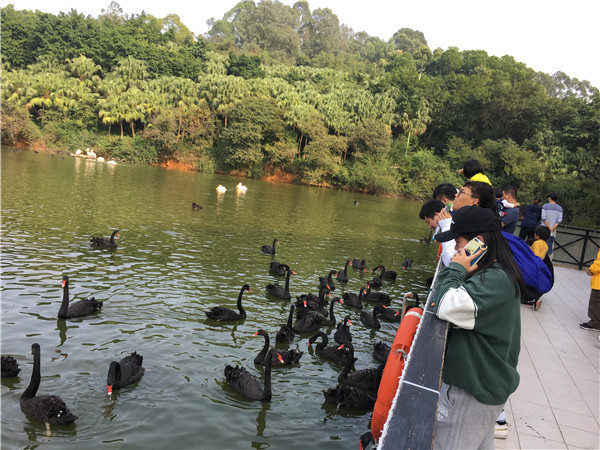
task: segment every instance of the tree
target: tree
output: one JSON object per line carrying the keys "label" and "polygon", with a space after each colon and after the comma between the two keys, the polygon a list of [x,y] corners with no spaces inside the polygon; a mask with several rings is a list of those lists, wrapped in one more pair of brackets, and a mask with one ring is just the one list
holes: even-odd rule
{"label": "tree", "polygon": [[96,74],[101,71],[101,67],[99,65],[95,64],[93,60],[82,55],[77,58],[69,59],[66,60],[67,64],[67,69],[71,75],[77,78],[81,82],[90,87],[99,81],[99,77]]}
{"label": "tree", "polygon": [[402,28],[393,35],[392,40],[396,49],[405,52],[412,53],[416,53],[425,47],[428,51],[429,49],[426,40],[422,32],[408,28]]}
{"label": "tree", "polygon": [[427,125],[431,123],[430,110],[428,106],[428,102],[424,99],[422,99],[420,108],[415,112],[404,112],[401,121],[401,125],[406,135],[406,149],[405,154],[408,155],[408,153],[410,142],[410,138],[412,135],[417,136],[423,134],[427,129]]}

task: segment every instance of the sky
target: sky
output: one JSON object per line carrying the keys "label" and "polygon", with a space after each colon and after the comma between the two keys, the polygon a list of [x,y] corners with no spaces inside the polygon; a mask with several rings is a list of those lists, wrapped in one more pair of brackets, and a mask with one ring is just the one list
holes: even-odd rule
{"label": "sky", "polygon": [[[340,0],[307,0],[311,11],[320,8],[330,8],[340,21],[357,32],[362,31],[387,41],[401,28],[409,28],[423,32],[431,50],[439,47],[445,50],[452,46],[461,50],[484,50],[490,55],[500,56],[509,55],[531,68],[551,75],[560,70],[572,78],[590,81],[593,86],[600,88],[600,59],[598,53],[600,42],[600,27],[596,25],[600,12],[600,1],[595,0]],[[178,15],[182,23],[198,36],[208,32],[207,19],[221,19],[225,13],[237,4],[240,0],[119,0],[119,4],[125,14],[139,14],[143,11],[161,19],[171,13]],[[72,10],[95,17],[110,5],[110,0],[93,1],[55,0],[0,0],[0,5],[14,4],[15,9],[38,10],[55,14]],[[297,0],[280,0],[291,7]]]}

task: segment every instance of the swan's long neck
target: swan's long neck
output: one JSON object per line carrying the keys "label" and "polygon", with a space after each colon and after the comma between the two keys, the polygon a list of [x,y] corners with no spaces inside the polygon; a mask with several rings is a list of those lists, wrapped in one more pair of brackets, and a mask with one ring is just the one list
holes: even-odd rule
{"label": "swan's long neck", "polygon": [[377,311],[378,309],[376,305],[373,309],[373,321],[376,326],[377,324],[378,326],[379,322],[377,315]]}
{"label": "swan's long neck", "polygon": [[290,327],[291,329],[292,325],[294,309],[295,305],[293,303],[290,308],[290,313],[289,313],[287,325],[289,329]]}
{"label": "swan's long neck", "polygon": [[269,351],[267,354],[265,364],[264,385],[263,398],[265,401],[269,401],[272,395],[271,384],[271,372],[272,365],[273,351]]}
{"label": "swan's long neck", "polygon": [[335,319],[334,315],[334,311],[335,300],[332,300],[330,304],[329,313],[329,317],[330,321],[333,321]]}
{"label": "swan's long neck", "polygon": [[380,280],[382,278],[384,273],[386,269],[385,270],[385,266],[381,265],[383,266],[380,266],[381,270],[381,272],[379,276]]}
{"label": "swan's long neck", "polygon": [[345,274],[347,274],[347,272],[348,266],[350,262],[348,259],[345,264],[344,271]]}
{"label": "swan's long neck", "polygon": [[326,347],[328,343],[328,338],[326,334],[322,332],[320,332],[319,335],[322,339],[320,343],[317,345],[317,349],[322,349]]}
{"label": "swan's long neck", "polygon": [[[266,333],[262,336],[264,336],[264,344],[263,348],[259,354],[259,358],[260,356],[263,360],[267,355],[268,357],[267,353],[269,349],[270,344],[270,340],[268,334]],[[266,362],[265,360],[265,364],[266,366]]]}
{"label": "swan's long neck", "polygon": [[324,299],[325,291],[326,287],[322,285],[319,291],[319,303],[318,301],[319,307],[323,307],[324,305]]}
{"label": "swan's long neck", "polygon": [[64,281],[63,294],[63,299],[60,307],[58,313],[58,317],[61,318],[65,318],[68,310],[69,298],[69,287],[68,283],[69,283],[68,279]]}
{"label": "swan's long neck", "polygon": [[287,271],[285,287],[284,289],[286,294],[289,294],[289,283],[291,272],[291,270],[289,270]]}
{"label": "swan's long neck", "polygon": [[273,254],[275,254],[275,246],[277,242],[277,240],[276,238],[273,242],[272,246],[273,250]]}
{"label": "swan's long neck", "polygon": [[26,399],[35,397],[40,384],[41,377],[40,362],[40,353],[39,348],[34,348],[33,353],[34,361],[32,374],[30,384],[21,396],[21,399]]}
{"label": "swan's long neck", "polygon": [[110,243],[113,244],[115,244],[115,240],[114,239],[117,232],[117,230],[115,230],[111,235],[110,239]]}
{"label": "swan's long neck", "polygon": [[242,305],[242,297],[245,289],[243,288],[242,288],[239,294],[237,302],[237,307],[241,315],[245,313],[245,311]]}

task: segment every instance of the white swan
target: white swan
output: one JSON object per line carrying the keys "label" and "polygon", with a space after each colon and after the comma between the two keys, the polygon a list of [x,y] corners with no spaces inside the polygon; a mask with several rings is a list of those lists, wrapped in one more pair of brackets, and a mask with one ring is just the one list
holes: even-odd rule
{"label": "white swan", "polygon": [[82,150],[81,149],[77,149],[75,153],[75,155],[80,155],[82,154]]}
{"label": "white swan", "polygon": [[106,163],[109,165],[116,165],[116,162],[114,160],[110,160]]}
{"label": "white swan", "polygon": [[93,150],[88,148],[86,151],[88,157],[93,159],[97,158],[95,157],[97,156]]}
{"label": "white swan", "polygon": [[236,184],[236,190],[241,191],[247,191],[247,187],[240,182],[239,182],[237,186]]}
{"label": "white swan", "polygon": [[226,192],[227,189],[224,186],[220,185],[216,188],[217,191],[222,193]]}
{"label": "white swan", "polygon": [[100,156],[100,157],[97,158],[97,161],[100,162],[104,162],[104,158]]}

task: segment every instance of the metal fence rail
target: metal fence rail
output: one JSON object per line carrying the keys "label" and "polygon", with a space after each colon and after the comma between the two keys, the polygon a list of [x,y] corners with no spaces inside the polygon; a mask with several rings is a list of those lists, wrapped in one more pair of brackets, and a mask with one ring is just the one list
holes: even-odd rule
{"label": "metal fence rail", "polygon": [[600,230],[589,229],[565,225],[559,225],[556,238],[554,245],[554,252],[553,263],[558,263],[577,266],[579,270],[590,265],[593,262],[600,247]]}

